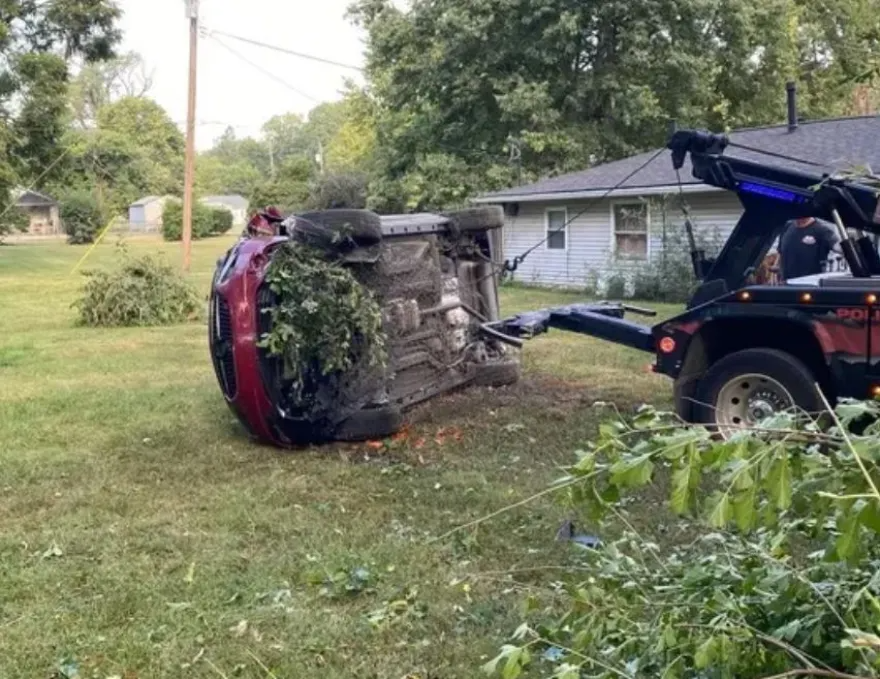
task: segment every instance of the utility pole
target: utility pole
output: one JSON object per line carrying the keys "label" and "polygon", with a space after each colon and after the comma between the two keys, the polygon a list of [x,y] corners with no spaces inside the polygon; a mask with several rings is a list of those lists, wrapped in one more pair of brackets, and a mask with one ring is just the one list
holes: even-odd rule
{"label": "utility pole", "polygon": [[186,0],[186,15],[190,23],[189,69],[188,82],[188,107],[186,137],[186,148],[183,211],[182,237],[183,251],[183,266],[185,273],[190,270],[191,260],[193,197],[195,150],[195,131],[197,67],[198,30],[199,0]]}

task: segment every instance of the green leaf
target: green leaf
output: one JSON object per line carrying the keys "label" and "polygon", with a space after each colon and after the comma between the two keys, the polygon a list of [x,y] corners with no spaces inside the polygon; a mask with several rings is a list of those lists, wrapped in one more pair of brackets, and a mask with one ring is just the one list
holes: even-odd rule
{"label": "green leaf", "polygon": [[672,497],[671,502],[673,510],[678,513],[685,513],[690,505],[692,494],[699,484],[701,462],[699,458],[699,452],[694,444],[689,444],[688,453],[680,462],[681,466],[673,472],[672,485]]}
{"label": "green leaf", "polygon": [[880,501],[872,499],[867,501],[865,505],[859,514],[859,522],[863,525],[876,533],[880,533]]}
{"label": "green leaf", "polygon": [[694,656],[694,664],[697,669],[704,669],[710,666],[713,661],[715,655],[716,637],[709,637],[698,647]]}
{"label": "green leaf", "polygon": [[841,560],[850,560],[857,552],[859,547],[858,542],[860,527],[859,516],[850,513],[839,525],[840,534],[835,542],[835,549],[838,556]]}
{"label": "green leaf", "polygon": [[737,494],[733,502],[733,507],[734,517],[737,527],[744,532],[750,531],[755,525],[757,517],[757,485],[753,484],[743,492]]}
{"label": "green leaf", "polygon": [[612,484],[625,487],[637,487],[645,485],[651,480],[653,472],[654,465],[651,459],[652,454],[648,453],[637,457],[620,460],[613,465],[610,470]]}
{"label": "green leaf", "polygon": [[789,508],[791,504],[792,490],[792,478],[788,455],[785,452],[775,458],[766,479],[766,489],[776,506],[780,509],[784,510]]}
{"label": "green leaf", "polygon": [[711,511],[709,517],[709,522],[712,527],[720,529],[726,527],[733,517],[733,509],[730,498],[729,493],[717,493],[710,501]]}

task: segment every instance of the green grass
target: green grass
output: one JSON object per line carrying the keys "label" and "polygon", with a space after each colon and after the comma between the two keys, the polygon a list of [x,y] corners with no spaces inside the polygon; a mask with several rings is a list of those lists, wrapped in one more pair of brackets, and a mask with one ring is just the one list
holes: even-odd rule
{"label": "green grass", "polygon": [[[83,677],[271,677],[345,677],[471,677],[518,623],[525,582],[501,574],[527,565],[564,563],[568,552],[553,539],[566,510],[549,497],[438,543],[430,538],[543,490],[594,431],[598,415],[591,403],[610,399],[628,408],[644,401],[667,404],[669,384],[646,370],[650,356],[586,338],[555,332],[529,343],[525,352],[526,378],[516,387],[493,391],[470,391],[433,402],[412,415],[409,440],[379,455],[362,446],[334,446],[291,453],[249,444],[223,402],[208,358],[205,329],[200,323],[159,329],[96,330],[76,327],[72,304],[83,281],[70,271],[86,249],[54,242],[0,246],[0,677],[49,677],[64,658],[74,658]],[[505,288],[502,295],[505,313],[577,300],[569,293]],[[218,239],[196,242],[192,277],[206,295],[214,263],[231,241]],[[177,261],[180,247],[141,237],[129,240],[132,251],[163,250]],[[316,582],[335,572],[365,569],[349,584],[324,588]],[[108,266],[116,256],[112,245],[101,245],[85,267]],[[408,597],[411,605],[395,618],[386,602]],[[377,627],[367,619],[375,611],[385,621]]]}

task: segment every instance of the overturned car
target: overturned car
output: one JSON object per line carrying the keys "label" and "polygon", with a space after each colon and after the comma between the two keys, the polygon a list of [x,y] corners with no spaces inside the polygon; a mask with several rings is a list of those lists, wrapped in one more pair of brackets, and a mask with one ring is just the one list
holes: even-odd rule
{"label": "overturned car", "polygon": [[[341,209],[293,215],[285,219],[272,210],[256,215],[243,236],[218,263],[214,276],[210,301],[209,344],[216,375],[228,404],[251,435],[259,441],[289,447],[334,440],[353,441],[385,437],[401,428],[407,410],[434,397],[468,386],[502,386],[516,382],[520,376],[519,341],[495,330],[499,320],[498,288],[503,213],[497,208],[474,208],[450,213],[380,216],[370,211]],[[322,253],[332,265],[346,268],[381,308],[381,328],[387,359],[379,370],[354,368],[329,374],[316,372],[293,390],[282,360],[260,341],[272,332],[273,311],[281,301],[267,278],[274,257],[295,242]]]}

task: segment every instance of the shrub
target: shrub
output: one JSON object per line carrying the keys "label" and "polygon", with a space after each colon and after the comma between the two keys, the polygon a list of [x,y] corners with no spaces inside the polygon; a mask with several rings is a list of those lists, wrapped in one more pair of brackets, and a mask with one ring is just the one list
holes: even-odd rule
{"label": "shrub", "polygon": [[219,207],[208,207],[209,212],[210,230],[210,235],[222,235],[229,231],[232,227],[234,219],[231,211],[225,208]]}
{"label": "shrub", "polygon": [[26,212],[15,206],[10,206],[5,212],[0,220],[0,242],[1,244],[4,236],[12,233],[27,231],[30,225],[30,217]]}
{"label": "shrub", "polygon": [[606,279],[605,286],[605,298],[616,300],[622,299],[628,295],[626,295],[626,289],[627,281],[625,275],[618,273],[613,273]]}
{"label": "shrub", "polygon": [[[232,213],[228,209],[204,205],[196,201],[193,205],[192,228],[192,239],[200,239],[225,233],[232,227],[233,219]],[[166,203],[163,213],[162,235],[165,241],[178,241],[182,240],[183,222],[183,206],[180,200],[170,200]]]}
{"label": "shrub", "polygon": [[197,316],[200,308],[199,296],[189,282],[174,268],[167,263],[153,256],[131,257],[124,250],[122,262],[113,270],[89,272],[85,274],[88,278],[81,298],[73,305],[79,310],[79,324],[96,327],[109,326],[144,326],[167,325],[184,322]]}
{"label": "shrub", "polygon": [[60,215],[70,244],[81,244],[92,243],[103,226],[104,218],[97,199],[90,191],[76,191],[60,197]]}
{"label": "shrub", "polygon": [[[600,425],[598,439],[588,445],[555,488],[565,491],[567,500],[603,532],[604,545],[575,556],[567,577],[555,570],[548,594],[563,607],[556,619],[532,606],[530,617],[486,669],[516,678],[541,659],[541,676],[598,678],[818,676],[875,679],[880,675],[880,578],[877,565],[880,558],[880,403],[842,402],[822,425],[784,412],[762,423],[762,429],[739,432],[730,441],[718,441],[706,428],[684,425],[673,415],[644,407],[630,420],[615,419]],[[634,503],[644,500],[631,494],[646,487],[652,503],[663,493],[671,515],[657,535],[639,533],[627,516]]]}
{"label": "shrub", "polygon": [[332,173],[318,177],[311,185],[308,203],[310,208],[316,210],[321,210],[338,208],[363,209],[367,206],[367,190],[368,180],[366,176],[358,173]]}

